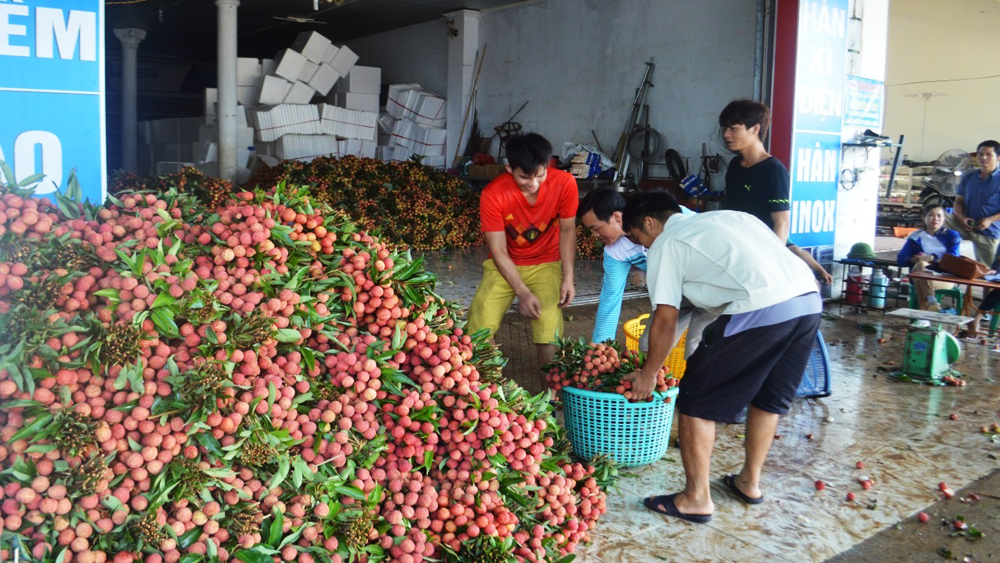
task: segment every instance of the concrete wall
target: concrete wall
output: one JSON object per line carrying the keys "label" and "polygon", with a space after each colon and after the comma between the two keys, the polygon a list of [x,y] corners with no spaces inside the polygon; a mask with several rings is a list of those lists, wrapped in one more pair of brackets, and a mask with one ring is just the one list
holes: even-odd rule
{"label": "concrete wall", "polygon": [[1000,138],[1000,114],[997,110],[1000,99],[1000,79],[998,75],[996,42],[1000,28],[1000,3],[995,0],[894,0],[890,5],[888,55],[886,133],[896,138],[901,134],[907,135],[904,151],[914,161],[930,161],[952,147],[972,151],[981,140]]}
{"label": "concrete wall", "polygon": [[418,83],[426,89],[444,96],[447,88],[447,56],[448,40],[446,22],[442,19],[378,34],[347,42],[348,46],[359,55],[358,65],[382,67],[382,83]]}
{"label": "concrete wall", "polygon": [[[547,135],[559,152],[564,142],[592,143],[592,128],[610,153],[620,134],[645,67],[643,63],[653,56],[657,62],[648,98],[651,125],[665,136],[666,146],[692,158],[691,167],[696,170],[703,142],[709,143],[709,152],[727,154],[718,139],[716,120],[719,112],[732,98],[753,96],[755,2],[748,0],[707,0],[700,2],[666,2],[662,0],[534,0],[482,12],[480,42],[488,46],[479,86],[478,111],[482,130],[487,135],[526,101],[530,103],[516,119],[526,129]],[[383,82],[418,82],[432,91],[445,92],[448,40],[444,19],[348,42],[360,56],[359,64],[383,67]],[[664,168],[652,168],[652,175],[667,175]]]}
{"label": "concrete wall", "polygon": [[[646,60],[653,56],[657,62],[648,97],[651,126],[663,134],[667,145],[690,157],[700,156],[702,142],[710,142],[710,152],[725,152],[718,140],[716,121],[719,112],[732,98],[752,96],[755,35],[755,2],[746,0],[707,0],[700,2],[667,2],[660,0],[542,0],[484,12],[480,40],[489,44],[480,87],[479,117],[484,129],[505,121],[525,100],[530,102],[516,121],[549,137],[558,150],[564,141],[592,143],[592,128],[608,152],[612,151],[631,108],[635,89],[640,83]],[[653,169],[652,174],[666,175],[664,170]],[[691,167],[697,169],[698,161],[692,157]]]}

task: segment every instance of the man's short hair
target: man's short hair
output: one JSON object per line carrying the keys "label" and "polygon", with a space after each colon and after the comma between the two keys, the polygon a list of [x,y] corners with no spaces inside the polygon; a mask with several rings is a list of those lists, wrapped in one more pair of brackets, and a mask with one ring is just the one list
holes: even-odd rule
{"label": "man's short hair", "polygon": [[597,219],[604,222],[609,221],[614,212],[623,212],[627,203],[621,193],[612,188],[601,188],[592,191],[587,194],[579,204],[577,216],[580,220],[588,211],[593,211]]}
{"label": "man's short hair", "polygon": [[648,192],[633,194],[626,204],[623,214],[623,230],[628,231],[638,228],[644,232],[643,225],[645,218],[650,217],[665,223],[671,213],[681,213],[681,208],[672,194],[662,190],[656,190]]}
{"label": "man's short hair", "polygon": [[749,129],[756,125],[760,125],[759,137],[762,141],[766,138],[771,122],[771,114],[768,106],[755,100],[747,99],[738,99],[731,102],[724,108],[719,117],[719,124],[723,129],[740,123]]}
{"label": "man's short hair", "polygon": [[522,135],[514,136],[507,139],[504,145],[508,163],[512,171],[519,169],[523,172],[533,176],[542,167],[546,167],[551,159],[553,149],[551,143],[544,137],[536,133],[530,133]]}
{"label": "man's short hair", "polygon": [[978,145],[976,152],[978,153],[979,150],[984,147],[989,147],[993,148],[995,154],[1000,156],[1000,142],[993,140],[985,140]]}

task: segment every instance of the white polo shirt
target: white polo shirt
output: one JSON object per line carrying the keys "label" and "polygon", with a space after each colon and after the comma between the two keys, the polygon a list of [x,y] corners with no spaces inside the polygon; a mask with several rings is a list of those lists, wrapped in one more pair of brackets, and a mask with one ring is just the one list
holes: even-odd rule
{"label": "white polo shirt", "polygon": [[750,214],[734,211],[715,211],[690,216],[675,214],[670,217],[648,252],[647,286],[653,306],[662,304],[680,308],[681,296],[687,298],[695,307],[717,314],[737,314],[759,310],[817,290],[813,275],[805,262],[788,250],[765,224]]}

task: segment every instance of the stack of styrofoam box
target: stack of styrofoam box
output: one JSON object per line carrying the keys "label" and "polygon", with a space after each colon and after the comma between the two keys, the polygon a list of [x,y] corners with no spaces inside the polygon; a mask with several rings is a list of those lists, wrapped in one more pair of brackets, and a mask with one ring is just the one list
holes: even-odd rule
{"label": "stack of styrofoam box", "polygon": [[302,105],[282,104],[271,107],[263,107],[251,109],[249,121],[255,132],[255,140],[263,142],[273,142],[288,134],[307,135],[319,135],[323,133],[321,126],[318,105]]}
{"label": "stack of styrofoam box", "polygon": [[345,138],[375,142],[377,131],[377,113],[348,109],[321,103],[318,107],[321,121],[322,132],[327,135],[333,135]]}
{"label": "stack of styrofoam box", "polygon": [[342,108],[378,113],[379,109],[379,98],[381,83],[381,68],[355,65],[343,79],[337,82],[332,93],[327,96],[327,101]]}
{"label": "stack of styrofoam box", "polygon": [[[217,161],[216,124],[206,124],[210,116],[183,118],[171,118],[139,123],[139,173],[145,175],[155,174],[159,175],[178,172],[185,166],[196,166],[204,170],[203,165]],[[247,126],[245,108],[238,105],[237,117],[238,121],[237,136],[237,166],[248,176],[253,140],[253,129]],[[211,175],[217,175],[217,166],[214,171],[205,171]]]}
{"label": "stack of styrofoam box", "polygon": [[[349,49],[336,47],[326,38],[315,32],[302,32],[297,37],[291,48],[280,51],[273,60],[265,60],[261,66],[263,78],[257,91],[256,102],[263,105],[292,104],[308,104],[315,95],[326,96],[344,73],[350,70],[357,58]],[[344,56],[350,63],[342,72]]]}
{"label": "stack of styrofoam box", "polygon": [[397,84],[389,86],[389,94],[385,113],[379,117],[380,141],[379,157],[386,161],[405,160],[414,154],[424,156],[423,162],[430,166],[444,166],[447,135],[445,127],[446,103],[445,99],[421,88],[415,84]]}

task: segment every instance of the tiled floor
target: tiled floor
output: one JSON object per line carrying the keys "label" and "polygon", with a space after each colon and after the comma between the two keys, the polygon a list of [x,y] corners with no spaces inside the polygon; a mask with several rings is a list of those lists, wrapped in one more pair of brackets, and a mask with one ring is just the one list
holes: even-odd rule
{"label": "tiled floor", "polygon": [[[661,462],[627,471],[620,484],[621,493],[609,493],[609,510],[593,534],[593,545],[583,548],[577,560],[582,563],[608,563],[620,561],[761,561],[766,560],[821,561],[839,553],[907,517],[941,497],[937,485],[942,480],[957,489],[999,468],[1000,446],[979,432],[980,426],[996,421],[1000,386],[992,379],[1000,354],[977,344],[965,344],[964,356],[955,366],[971,381],[965,388],[935,387],[895,381],[876,369],[902,357],[903,322],[857,316],[823,322],[822,330],[830,347],[833,395],[823,399],[798,401],[788,417],[783,418],[765,468],[765,504],[753,507],[742,504],[718,481],[724,474],[738,471],[742,461],[742,425],[720,425],[712,465],[715,516],[707,526],[690,524],[645,510],[640,501],[647,495],[681,490],[684,479],[678,450],[671,448]],[[884,328],[880,334],[871,334],[856,328],[860,321]],[[864,475],[874,480],[876,486],[864,492],[857,479]],[[815,480],[823,480],[827,486],[823,492],[815,489]],[[848,490],[858,495],[854,503],[844,500]],[[859,460],[867,465],[862,471],[854,466]],[[876,341],[881,337],[890,339],[882,345]]]}
{"label": "tiled floor", "polygon": [[[879,369],[896,369],[888,363],[900,364],[907,323],[878,315],[858,315],[843,310],[843,315],[823,320],[822,331],[829,345],[833,396],[818,400],[800,400],[782,421],[765,468],[765,504],[749,508],[733,497],[717,479],[738,469],[742,462],[742,425],[719,425],[711,472],[717,481],[712,487],[717,510],[711,524],[696,525],[662,516],[642,508],[641,499],[651,494],[677,491],[684,485],[679,451],[672,447],[660,462],[626,471],[619,483],[620,492],[610,492],[609,510],[592,533],[593,543],[578,550],[578,563],[651,562],[651,561],[824,561],[907,517],[939,498],[938,482],[947,481],[956,490],[1000,467],[1000,445],[979,432],[980,426],[1000,421],[1000,385],[993,379],[1000,353],[988,346],[965,342],[963,356],[955,366],[970,382],[966,387],[934,387],[894,381]],[[438,288],[445,297],[468,305],[480,276],[480,265],[486,254],[483,249],[427,255],[428,268],[438,273],[442,281]],[[595,297],[600,288],[601,263],[579,262],[577,267],[577,294]],[[567,332],[588,334],[593,308],[577,307],[567,312]],[[627,302],[623,320],[645,310],[642,300]],[[877,251],[899,248],[901,239],[878,240]],[[857,479],[863,475],[872,478],[876,485],[869,491],[863,491]],[[828,488],[816,492],[815,480],[823,480]],[[852,490],[858,499],[847,503],[844,496]],[[875,334],[858,327],[863,324],[878,330]],[[828,310],[840,315],[839,307],[828,307]],[[858,460],[868,467],[856,470]],[[527,360],[517,370],[529,369]]]}

